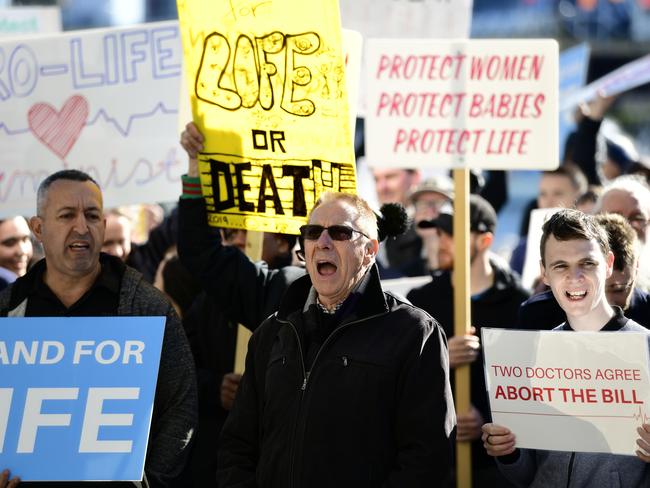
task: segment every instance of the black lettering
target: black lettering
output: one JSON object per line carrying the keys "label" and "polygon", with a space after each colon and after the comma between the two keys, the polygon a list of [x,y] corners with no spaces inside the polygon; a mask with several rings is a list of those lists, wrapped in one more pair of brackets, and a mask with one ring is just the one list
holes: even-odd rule
{"label": "black lettering", "polygon": [[310,169],[306,166],[295,166],[287,165],[283,167],[283,178],[288,176],[293,178],[293,216],[307,216],[307,210],[302,180],[310,177]]}
{"label": "black lettering", "polygon": [[[212,159],[209,159],[210,167],[210,171],[212,182],[212,186],[214,205],[215,211],[225,210],[234,206],[234,192],[230,170],[228,164],[223,162]],[[225,192],[227,196],[225,200],[220,200],[221,190],[220,175],[223,175],[225,183]]]}
{"label": "black lettering", "polygon": [[239,209],[241,211],[254,211],[254,205],[250,202],[246,202],[244,192],[250,190],[250,185],[244,183],[243,178],[242,171],[247,171],[251,169],[251,162],[243,162],[235,165],[235,173],[236,179]]}
{"label": "black lettering", "polygon": [[285,135],[284,131],[270,131],[271,146],[271,150],[275,153],[275,143],[277,142],[278,146],[279,146],[283,153],[286,153],[285,149],[282,144],[282,141],[286,140],[285,139]]}
{"label": "black lettering", "polygon": [[[284,215],[276,185],[272,171],[272,166],[268,164],[264,164],[260,184],[259,196],[257,210],[258,212],[262,213],[266,212],[266,200],[272,200],[274,205],[276,215]],[[266,195],[266,182],[268,181],[273,195]]]}
{"label": "black lettering", "polygon": [[[265,130],[252,129],[253,147],[254,149],[267,150],[268,148],[268,144],[266,132]],[[259,143],[259,139],[260,135],[263,143]]]}

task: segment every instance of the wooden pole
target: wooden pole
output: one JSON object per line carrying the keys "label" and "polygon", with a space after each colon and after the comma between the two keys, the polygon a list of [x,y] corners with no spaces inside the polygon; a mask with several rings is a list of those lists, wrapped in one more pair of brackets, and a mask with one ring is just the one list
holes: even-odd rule
{"label": "wooden pole", "polygon": [[[245,361],[247,350],[248,342],[252,334],[247,328],[239,324],[237,332],[237,338],[235,356],[234,373],[243,374],[245,367]],[[253,261],[261,261],[264,236],[264,232],[247,231],[246,248],[246,255]]]}
{"label": "wooden pole", "polygon": [[[453,278],[454,300],[454,336],[468,335],[471,325],[469,244],[470,232],[469,205],[469,169],[453,169],[455,190],[454,203],[453,225],[454,239],[454,263]],[[457,442],[456,471],[457,488],[472,488],[472,477],[471,442]],[[455,368],[455,399],[456,411],[460,413],[470,412],[470,364]]]}

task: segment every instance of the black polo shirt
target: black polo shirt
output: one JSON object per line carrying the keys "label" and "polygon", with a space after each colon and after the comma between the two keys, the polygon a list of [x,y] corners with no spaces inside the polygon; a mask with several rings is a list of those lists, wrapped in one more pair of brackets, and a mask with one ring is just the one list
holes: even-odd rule
{"label": "black polo shirt", "polygon": [[[613,332],[618,331],[625,326],[629,319],[623,314],[623,310],[617,306],[612,306],[614,313],[613,317],[598,331],[609,331]],[[575,331],[570,325],[567,320],[558,330],[565,331]]]}
{"label": "black polo shirt", "polygon": [[113,316],[117,315],[119,299],[120,284],[126,267],[120,260],[101,253],[100,258],[101,270],[96,280],[88,291],[76,302],[69,307],[65,306],[45,283],[43,277],[46,270],[46,262],[44,258],[34,266],[31,282],[26,284],[28,301],[25,316],[32,317],[56,317]]}

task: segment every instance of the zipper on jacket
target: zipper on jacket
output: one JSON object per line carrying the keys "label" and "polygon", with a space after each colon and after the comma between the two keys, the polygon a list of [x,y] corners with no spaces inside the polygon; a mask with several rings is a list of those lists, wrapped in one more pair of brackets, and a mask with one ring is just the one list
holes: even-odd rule
{"label": "zipper on jacket", "polygon": [[569,463],[568,468],[567,483],[566,487],[569,488],[570,486],[574,461],[575,456],[575,452],[572,452],[571,454]]}
{"label": "zipper on jacket", "polygon": [[294,478],[295,452],[296,437],[300,416],[300,411],[305,392],[308,385],[310,374],[314,368],[321,353],[335,335],[344,329],[352,325],[356,325],[362,322],[387,314],[389,312],[383,312],[371,316],[347,323],[342,324],[335,329],[327,338],[318,350],[314,359],[309,372],[306,371],[302,347],[297,329],[293,323],[287,320],[277,319],[280,323],[288,324],[294,332],[298,345],[298,349],[303,375],[303,380],[300,391],[299,409],[292,434],[290,453],[290,466],[289,477],[290,483],[289,488],[295,487]]}

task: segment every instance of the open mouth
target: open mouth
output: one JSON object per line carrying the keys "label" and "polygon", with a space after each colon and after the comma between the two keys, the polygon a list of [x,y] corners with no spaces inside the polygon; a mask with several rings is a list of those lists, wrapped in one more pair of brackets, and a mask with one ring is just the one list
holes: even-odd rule
{"label": "open mouth", "polygon": [[72,243],[68,246],[71,250],[76,251],[85,251],[89,249],[90,249],[90,247],[89,243],[85,242],[75,242],[73,243]]}
{"label": "open mouth", "polygon": [[336,265],[330,261],[321,260],[323,261],[317,261],[316,265],[318,274],[322,276],[330,276],[336,273],[337,269]]}
{"label": "open mouth", "polygon": [[566,291],[565,293],[567,297],[570,301],[579,301],[585,298],[587,294],[587,293],[586,289],[582,291]]}

